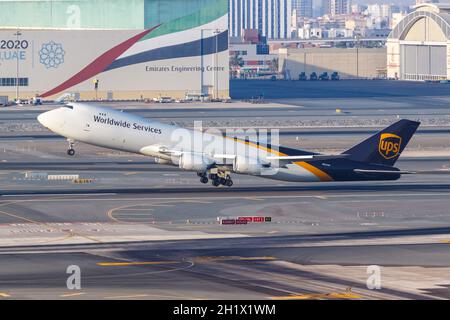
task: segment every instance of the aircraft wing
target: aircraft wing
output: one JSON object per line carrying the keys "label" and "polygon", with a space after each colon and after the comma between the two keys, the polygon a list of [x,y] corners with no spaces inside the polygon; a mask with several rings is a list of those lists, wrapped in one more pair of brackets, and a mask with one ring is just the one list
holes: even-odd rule
{"label": "aircraft wing", "polygon": [[265,159],[269,160],[325,160],[343,158],[347,157],[349,155],[344,154],[340,154],[338,155],[308,155],[288,156],[270,156]]}

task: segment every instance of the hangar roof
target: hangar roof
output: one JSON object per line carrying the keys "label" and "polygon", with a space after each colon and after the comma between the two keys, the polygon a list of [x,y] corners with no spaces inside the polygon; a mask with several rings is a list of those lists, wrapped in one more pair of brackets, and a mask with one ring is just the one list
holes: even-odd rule
{"label": "hangar roof", "polygon": [[450,11],[450,3],[422,3],[420,4],[414,5],[413,8],[417,10],[423,9],[434,10],[438,13],[441,12],[441,13]]}
{"label": "hangar roof", "polygon": [[437,23],[448,40],[450,40],[450,3],[423,3],[423,4],[414,5],[415,11],[409,14],[396,25],[391,32],[388,37],[390,39],[400,39],[405,33],[409,31],[414,24],[419,20],[423,18],[428,18],[433,20]]}

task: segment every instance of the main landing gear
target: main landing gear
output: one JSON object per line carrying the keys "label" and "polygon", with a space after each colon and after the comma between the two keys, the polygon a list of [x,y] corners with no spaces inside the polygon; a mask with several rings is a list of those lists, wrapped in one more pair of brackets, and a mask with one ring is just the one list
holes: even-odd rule
{"label": "main landing gear", "polygon": [[233,182],[229,173],[230,172],[220,172],[217,170],[211,170],[211,171],[208,175],[205,171],[205,173],[197,173],[197,174],[200,178],[200,182],[204,184],[207,184],[211,179],[211,184],[216,187],[217,187],[221,185],[229,187],[233,186]]}
{"label": "main landing gear", "polygon": [[69,156],[73,156],[75,155],[75,151],[73,147],[74,145],[74,141],[70,140],[68,140],[69,144],[69,149],[68,147],[67,153]]}

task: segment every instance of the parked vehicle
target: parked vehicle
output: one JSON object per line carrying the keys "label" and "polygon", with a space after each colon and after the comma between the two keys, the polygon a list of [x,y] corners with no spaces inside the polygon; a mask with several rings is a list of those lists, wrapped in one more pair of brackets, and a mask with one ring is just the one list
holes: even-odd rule
{"label": "parked vehicle", "polygon": [[299,81],[306,81],[307,79],[306,73],[305,72],[301,72],[299,75]]}
{"label": "parked vehicle", "polygon": [[333,72],[331,76],[331,80],[335,81],[340,80],[340,77],[338,72]]}
{"label": "parked vehicle", "polygon": [[31,101],[32,104],[36,106],[37,105],[42,105],[42,98],[37,96],[35,97],[33,97]]}
{"label": "parked vehicle", "polygon": [[277,79],[275,75],[273,75],[270,77],[270,81],[276,81]]}
{"label": "parked vehicle", "polygon": [[9,101],[8,96],[0,96],[0,106],[7,106]]}
{"label": "parked vehicle", "polygon": [[325,81],[329,80],[329,76],[327,72],[323,72],[319,77],[319,80]]}
{"label": "parked vehicle", "polygon": [[173,99],[170,97],[159,97],[158,102],[161,103],[169,103],[173,102]]}
{"label": "parked vehicle", "polygon": [[310,75],[310,79],[311,81],[315,81],[318,80],[318,77],[316,72],[312,72]]}

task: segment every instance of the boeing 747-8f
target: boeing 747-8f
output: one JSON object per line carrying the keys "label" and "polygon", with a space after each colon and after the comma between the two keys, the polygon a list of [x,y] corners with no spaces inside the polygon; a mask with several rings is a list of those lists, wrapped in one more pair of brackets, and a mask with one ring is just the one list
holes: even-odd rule
{"label": "boeing 747-8f", "polygon": [[74,156],[74,141],[154,157],[157,163],[175,165],[181,169],[198,173],[201,183],[206,183],[210,180],[214,186],[233,186],[231,174],[245,174],[278,180],[296,182],[398,180],[402,174],[416,173],[403,171],[393,166],[419,126],[419,122],[402,119],[339,155],[326,155],[274,145],[265,139],[266,144],[258,140],[241,138],[237,136],[232,137],[217,133],[202,132],[161,123],[115,109],[80,103],[74,103],[38,115],[38,121],[49,130],[67,138],[69,142],[68,155]]}

